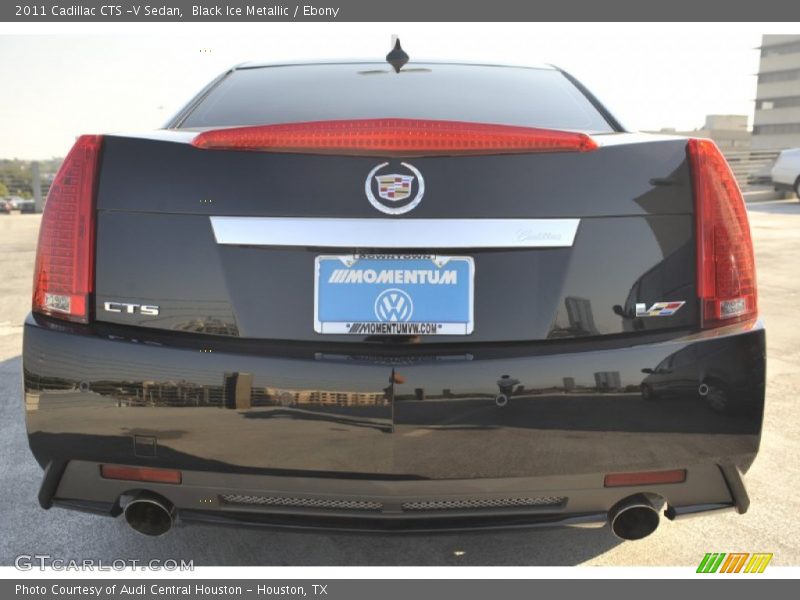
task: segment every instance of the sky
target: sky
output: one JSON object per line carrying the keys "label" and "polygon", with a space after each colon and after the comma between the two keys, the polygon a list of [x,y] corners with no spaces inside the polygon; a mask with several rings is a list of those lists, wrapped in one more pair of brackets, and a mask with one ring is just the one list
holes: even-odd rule
{"label": "sky", "polygon": [[65,154],[78,134],[151,130],[159,127],[205,84],[228,67],[247,60],[289,61],[302,59],[383,58],[395,33],[411,57],[520,64],[552,63],[571,72],[599,97],[629,129],[656,130],[666,127],[688,130],[702,127],[706,114],[746,114],[752,117],[761,33],[788,33],[800,31],[798,24],[460,24],[372,23],[180,24],[55,25],[39,24],[34,28],[0,26],[0,158],[44,159]]}

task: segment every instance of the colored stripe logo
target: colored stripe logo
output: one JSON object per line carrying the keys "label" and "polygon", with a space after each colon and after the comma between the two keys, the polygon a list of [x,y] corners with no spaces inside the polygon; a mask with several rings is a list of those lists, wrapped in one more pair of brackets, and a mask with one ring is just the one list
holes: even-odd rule
{"label": "colored stripe logo", "polygon": [[699,565],[696,572],[701,573],[763,573],[773,557],[773,553],[706,553]]}

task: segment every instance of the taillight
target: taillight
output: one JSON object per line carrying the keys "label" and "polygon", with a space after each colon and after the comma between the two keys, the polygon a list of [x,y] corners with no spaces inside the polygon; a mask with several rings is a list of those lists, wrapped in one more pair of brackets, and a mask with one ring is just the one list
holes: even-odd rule
{"label": "taillight", "polygon": [[94,268],[94,234],[95,230],[94,201],[99,156],[103,136],[85,135],[78,139],[61,166],[50,188],[40,227],[34,275],[33,311],[78,322],[86,323],[89,319],[89,298],[93,290]]}
{"label": "taillight", "polygon": [[194,147],[205,149],[323,154],[399,156],[425,156],[551,152],[586,152],[598,148],[592,137],[582,133],[513,126],[452,121],[388,118],[382,119],[339,120],[295,123],[221,129],[202,132],[192,140]]}
{"label": "taillight", "polygon": [[713,141],[705,139],[690,139],[687,150],[691,166],[695,202],[697,249],[697,292],[700,300],[703,327],[713,327],[755,318],[757,314],[757,295],[755,266],[752,242],[744,200],[734,176],[725,159]]}

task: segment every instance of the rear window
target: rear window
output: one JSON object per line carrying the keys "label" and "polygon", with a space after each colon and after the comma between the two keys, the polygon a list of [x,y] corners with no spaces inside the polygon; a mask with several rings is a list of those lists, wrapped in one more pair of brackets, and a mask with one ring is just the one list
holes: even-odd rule
{"label": "rear window", "polygon": [[220,82],[180,124],[181,128],[200,128],[255,125],[325,120],[377,118],[410,118],[452,120],[583,131],[593,133],[613,131],[612,127],[585,96],[559,70],[469,65],[413,64],[397,75],[386,63],[365,63],[242,68],[234,71]]}

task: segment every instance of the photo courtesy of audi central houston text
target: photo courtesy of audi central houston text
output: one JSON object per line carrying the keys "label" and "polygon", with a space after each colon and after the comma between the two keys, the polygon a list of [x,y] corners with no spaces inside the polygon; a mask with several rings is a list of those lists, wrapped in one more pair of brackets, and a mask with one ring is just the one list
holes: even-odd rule
{"label": "photo courtesy of audi central houston text", "polygon": [[631,132],[579,81],[561,68],[418,60],[400,42],[363,60],[237,64],[212,81],[159,130],[79,137],[53,180],[44,208],[35,263],[32,310],[25,322],[22,361],[28,442],[42,470],[38,501],[44,509],[55,506],[124,519],[134,530],[153,537],[196,522],[276,528],[400,533],[550,526],[608,526],[620,540],[638,540],[656,532],[663,521],[749,510],[746,475],[759,449],[765,394],[765,328],[759,319],[755,262],[745,202],[727,161],[711,139]]}

